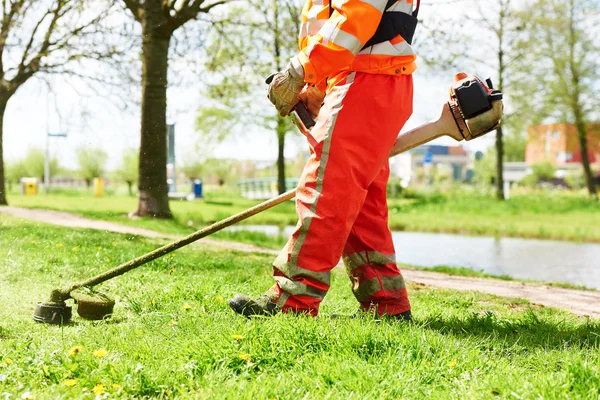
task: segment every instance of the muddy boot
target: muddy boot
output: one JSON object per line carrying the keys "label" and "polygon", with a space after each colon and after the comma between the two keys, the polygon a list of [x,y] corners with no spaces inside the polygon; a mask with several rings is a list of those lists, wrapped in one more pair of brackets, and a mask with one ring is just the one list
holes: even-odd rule
{"label": "muddy boot", "polygon": [[273,303],[269,297],[265,295],[257,297],[253,297],[242,294],[236,294],[233,298],[228,301],[230,307],[237,313],[246,316],[270,316],[276,314],[279,310],[274,302]]}

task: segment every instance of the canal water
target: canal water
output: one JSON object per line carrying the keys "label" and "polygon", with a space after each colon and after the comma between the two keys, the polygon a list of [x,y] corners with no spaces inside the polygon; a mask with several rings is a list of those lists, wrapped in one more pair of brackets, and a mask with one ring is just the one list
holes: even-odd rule
{"label": "canal water", "polygon": [[[600,245],[557,241],[513,238],[478,237],[461,235],[409,232],[392,232],[396,249],[398,262],[418,266],[429,267],[443,265],[469,268],[496,275],[507,275],[517,279],[525,279],[552,282],[570,283],[600,290]],[[290,226],[280,230],[277,226],[263,226],[243,225],[229,229],[238,230],[249,230],[263,232],[269,235],[290,235],[294,228]]]}

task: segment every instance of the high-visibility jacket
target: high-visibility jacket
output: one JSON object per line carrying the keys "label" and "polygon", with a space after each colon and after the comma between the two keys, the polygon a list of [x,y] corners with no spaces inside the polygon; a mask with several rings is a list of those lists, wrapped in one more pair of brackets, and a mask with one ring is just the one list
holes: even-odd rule
{"label": "high-visibility jacket", "polygon": [[327,86],[332,87],[338,81],[334,78],[341,72],[348,70],[377,74],[404,75],[411,74],[416,68],[415,62],[416,56],[410,44],[400,35],[390,40],[364,48],[363,47],[375,33],[384,12],[401,12],[412,15],[415,5],[415,0],[399,0],[386,10],[387,0],[306,0],[302,13],[302,22],[299,37],[300,52],[297,56],[305,71],[305,82],[322,86],[327,78]]}

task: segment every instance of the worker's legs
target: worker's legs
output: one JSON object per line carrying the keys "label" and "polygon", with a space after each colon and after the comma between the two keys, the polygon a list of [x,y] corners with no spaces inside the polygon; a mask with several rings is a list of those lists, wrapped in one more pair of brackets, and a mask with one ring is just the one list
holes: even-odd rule
{"label": "worker's legs", "polygon": [[395,252],[391,233],[388,226],[388,215],[386,190],[389,176],[389,165],[386,163],[377,177],[370,186],[363,206],[354,223],[343,252],[343,260],[350,278],[353,292],[363,310],[368,311],[377,311],[379,315],[395,315],[409,311],[410,307],[404,280],[395,262]]}
{"label": "worker's legs", "polygon": [[[371,198],[369,192],[381,189],[390,152],[402,127],[412,112],[412,77],[351,73],[328,93],[310,138],[311,156],[304,169],[296,195],[296,204],[299,222],[294,233],[274,263],[274,274],[277,282],[268,294],[283,311],[306,312],[316,316],[320,304],[330,285],[330,271],[339,261],[364,202],[368,198],[367,207],[379,207],[378,212],[387,215],[387,205]],[[382,235],[386,244],[388,240],[389,231],[380,220],[372,233]],[[385,282],[393,281],[396,271],[380,271],[377,276],[386,277]],[[378,292],[371,294],[386,305],[390,294]],[[389,313],[397,312],[406,307],[391,300]],[[375,246],[377,251],[387,251],[380,246]],[[384,284],[384,291],[390,292],[388,285]],[[363,275],[370,278],[371,269]],[[379,184],[371,188],[376,179]],[[360,239],[364,240],[361,228]]]}

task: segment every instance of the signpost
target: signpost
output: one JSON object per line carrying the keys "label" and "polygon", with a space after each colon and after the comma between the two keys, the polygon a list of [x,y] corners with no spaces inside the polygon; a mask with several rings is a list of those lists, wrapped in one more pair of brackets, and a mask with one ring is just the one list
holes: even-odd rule
{"label": "signpost", "polygon": [[170,192],[175,193],[176,191],[177,177],[176,170],[175,147],[175,124],[167,124],[168,131],[167,142],[167,170],[168,178],[170,174]]}
{"label": "signpost", "polygon": [[45,191],[47,195],[49,193],[50,179],[50,162],[49,145],[49,141],[50,137],[65,137],[68,135],[65,133],[47,133],[46,144],[45,160],[44,171],[44,181]]}

